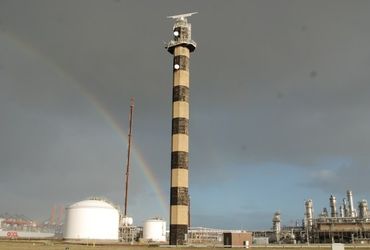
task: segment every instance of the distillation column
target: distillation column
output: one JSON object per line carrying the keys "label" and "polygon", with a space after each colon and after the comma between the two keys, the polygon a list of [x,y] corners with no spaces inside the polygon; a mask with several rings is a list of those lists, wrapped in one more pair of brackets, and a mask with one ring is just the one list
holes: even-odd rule
{"label": "distillation column", "polygon": [[281,216],[280,211],[276,211],[274,215],[272,220],[273,224],[273,231],[275,235],[276,242],[280,242],[281,223]]}
{"label": "distillation column", "polygon": [[357,216],[356,213],[356,209],[354,208],[353,199],[352,191],[351,190],[347,190],[347,198],[349,205],[349,217],[352,217],[353,218]]}
{"label": "distillation column", "polygon": [[331,217],[333,218],[337,217],[336,203],[336,199],[335,196],[331,195],[329,200],[330,200],[331,213]]}
{"label": "distillation column", "polygon": [[366,200],[363,200],[359,202],[359,218],[362,219],[366,219],[368,216],[368,204]]}
{"label": "distillation column", "polygon": [[312,230],[313,222],[313,201],[310,199],[308,199],[305,203],[305,211],[306,209],[305,216],[305,225],[307,230],[310,231]]}
{"label": "distillation column", "polygon": [[175,20],[173,31],[173,38],[166,47],[169,53],[173,54],[173,83],[172,118],[171,168],[170,214],[170,237],[169,241],[170,245],[182,245],[186,243],[188,230],[189,216],[188,172],[189,144],[189,64],[190,52],[194,51],[196,46],[195,42],[191,40],[191,24],[187,22],[187,17],[191,16],[193,13],[169,17]]}
{"label": "distillation column", "polygon": [[343,205],[344,213],[344,217],[350,217],[349,214],[349,209],[347,203],[347,201],[344,197],[343,199]]}

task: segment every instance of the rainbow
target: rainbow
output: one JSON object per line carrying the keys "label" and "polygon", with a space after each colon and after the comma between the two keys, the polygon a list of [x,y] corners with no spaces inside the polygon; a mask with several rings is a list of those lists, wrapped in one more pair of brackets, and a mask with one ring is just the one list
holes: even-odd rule
{"label": "rainbow", "polygon": [[[111,127],[120,136],[123,141],[127,141],[127,135],[123,128],[119,123],[113,114],[101,103],[97,97],[90,92],[79,82],[70,74],[64,69],[28,44],[25,43],[12,34],[2,31],[0,32],[7,37],[19,47],[31,54],[32,56],[36,56],[53,68],[58,73],[66,79],[70,81],[78,89],[80,94],[86,98],[94,107],[98,114],[100,114],[103,118]],[[132,149],[133,157],[135,161],[144,174],[159,201],[163,214],[163,215],[167,215],[168,211],[166,197],[151,167],[147,162],[141,150],[137,145],[133,145]]]}
{"label": "rainbow", "polygon": [[[133,154],[134,158],[143,172],[150,185],[153,189],[156,195],[159,199],[162,210],[167,214],[167,206],[166,197],[153,171],[151,166],[147,163],[144,157],[142,152],[138,146],[133,143]],[[120,136],[123,141],[127,141],[127,134],[121,126],[113,114],[107,109],[103,106],[95,96],[90,94],[88,91],[84,90],[85,91],[81,91],[87,98],[90,102],[94,104],[95,107],[98,112],[110,125]],[[81,87],[81,85],[78,86]]]}

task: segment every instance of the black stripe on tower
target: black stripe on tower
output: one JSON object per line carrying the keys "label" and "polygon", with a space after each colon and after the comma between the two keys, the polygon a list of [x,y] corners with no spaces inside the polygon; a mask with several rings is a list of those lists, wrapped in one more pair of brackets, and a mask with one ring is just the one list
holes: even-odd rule
{"label": "black stripe on tower", "polygon": [[188,152],[180,151],[176,151],[171,153],[171,169],[181,168],[186,169],[188,169],[189,162],[188,157]]}
{"label": "black stripe on tower", "polygon": [[177,118],[173,118],[172,121],[172,134],[184,134],[188,135],[189,133],[189,122],[187,118],[184,118],[181,117]]}
{"label": "black stripe on tower", "polygon": [[170,204],[173,205],[183,205],[188,206],[189,204],[189,198],[188,191],[188,187],[171,187],[171,191]]}
{"label": "black stripe on tower", "polygon": [[188,229],[188,225],[177,225],[171,224],[170,227],[170,245],[183,245],[185,242],[185,234],[187,234]]}
{"label": "black stripe on tower", "polygon": [[173,102],[180,101],[189,102],[189,87],[181,85],[176,85],[178,86],[173,87]]}
{"label": "black stripe on tower", "polygon": [[[173,67],[174,71],[179,70],[183,70],[188,71],[189,69],[189,58],[187,56],[181,55],[176,55],[178,56],[174,56],[173,61]],[[175,67],[175,65],[179,65],[179,68]]]}

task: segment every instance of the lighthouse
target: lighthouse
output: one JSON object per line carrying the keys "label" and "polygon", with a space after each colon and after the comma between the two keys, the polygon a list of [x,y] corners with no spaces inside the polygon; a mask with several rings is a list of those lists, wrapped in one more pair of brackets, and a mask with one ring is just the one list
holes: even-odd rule
{"label": "lighthouse", "polygon": [[186,243],[189,223],[189,184],[188,178],[189,174],[189,85],[189,69],[190,53],[194,51],[196,47],[196,43],[191,38],[191,25],[187,19],[196,12],[168,17],[175,20],[173,28],[173,39],[167,44],[166,48],[169,53],[173,55],[173,63],[172,67],[173,75],[172,115],[171,159],[171,179],[170,202],[170,230],[169,245],[183,245]]}

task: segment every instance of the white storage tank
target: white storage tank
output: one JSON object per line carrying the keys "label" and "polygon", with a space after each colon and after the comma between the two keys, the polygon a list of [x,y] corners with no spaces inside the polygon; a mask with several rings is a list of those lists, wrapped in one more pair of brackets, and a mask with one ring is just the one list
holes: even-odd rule
{"label": "white storage tank", "polygon": [[161,242],[165,242],[166,240],[166,223],[164,220],[157,218],[153,218],[155,219],[150,219],[146,221],[145,221],[143,229],[143,239],[147,241]]}
{"label": "white storage tank", "polygon": [[90,199],[81,201],[67,207],[66,210],[66,217],[64,233],[64,239],[81,240],[85,239],[104,240],[118,240],[119,234],[119,212],[112,204],[100,199]]}
{"label": "white storage tank", "polygon": [[133,218],[131,217],[125,216],[127,217],[123,216],[121,219],[121,225],[124,226],[132,226],[133,224]]}

